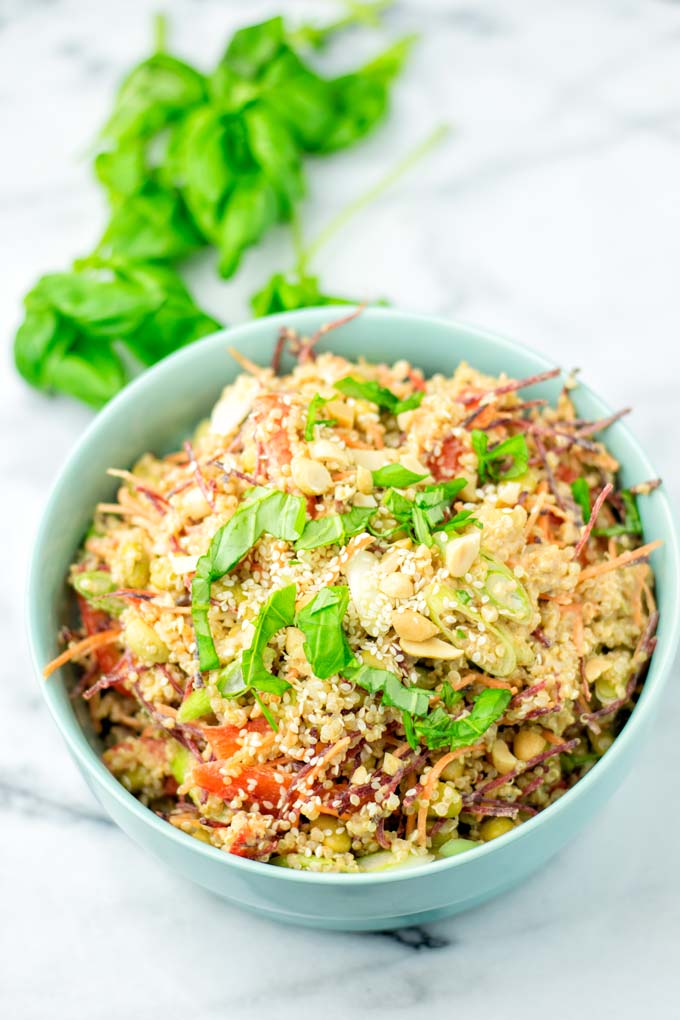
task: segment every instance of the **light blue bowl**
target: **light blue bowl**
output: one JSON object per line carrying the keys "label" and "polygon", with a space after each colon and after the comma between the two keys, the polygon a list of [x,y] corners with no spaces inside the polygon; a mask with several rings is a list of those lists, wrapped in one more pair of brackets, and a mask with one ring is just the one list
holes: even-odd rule
{"label": "light blue bowl", "polygon": [[[550,808],[499,839],[465,855],[407,870],[359,875],[314,874],[283,869],[230,856],[185,835],[146,809],[112,777],[99,758],[96,739],[82,727],[66,692],[67,668],[44,682],[39,671],[57,652],[57,633],[68,614],[69,599],[64,579],[97,502],[110,498],[117,484],[104,473],[109,466],[127,467],[146,450],[162,453],[174,448],[211,407],[223,387],[239,370],[226,351],[232,345],[260,364],[268,364],[279,328],[285,324],[306,335],[347,312],[346,308],[322,308],[271,317],[211,336],[168,358],[123,391],[92,423],[66,464],[49,499],[37,537],[30,577],[28,607],[32,652],[46,701],[84,778],[103,807],[128,835],[180,874],[235,903],[272,918],[314,927],[351,930],[387,929],[430,921],[468,909],[518,884],[571,840],[622,781],[647,735],[671,667],[678,638],[678,544],[668,500],[661,489],[640,501],[646,540],[663,538],[663,550],[653,556],[661,618],[657,647],[640,699],[622,733],[589,774]],[[518,379],[553,366],[546,359],[511,341],[465,326],[390,310],[370,310],[324,339],[319,348],[332,348],[345,355],[392,362],[405,357],[428,373],[451,373],[462,358],[490,375],[504,371]],[[609,447],[622,464],[623,483],[630,484],[654,477],[654,469],[626,428],[618,423],[606,433]],[[601,418],[611,410],[584,385],[575,391],[576,406],[582,417]],[[556,397],[558,381],[531,390],[531,396]]]}

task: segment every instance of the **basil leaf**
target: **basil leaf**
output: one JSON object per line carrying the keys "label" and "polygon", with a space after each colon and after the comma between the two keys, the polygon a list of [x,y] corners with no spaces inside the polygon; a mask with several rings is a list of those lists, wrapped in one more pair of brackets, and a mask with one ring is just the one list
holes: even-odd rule
{"label": "basil leaf", "polygon": [[46,389],[58,391],[73,396],[97,409],[107,403],[125,384],[127,380],[126,371],[120,358],[111,347],[99,340],[86,337],[79,337],[64,355],[48,357],[44,370],[43,383]]}
{"label": "basil leaf", "polygon": [[321,590],[311,602],[298,611],[295,622],[305,635],[304,651],[315,675],[322,680],[342,671],[354,659],[343,628],[343,621],[349,599],[349,590],[347,586],[331,586]]}
{"label": "basil leaf", "polygon": [[394,707],[413,716],[423,716],[427,714],[432,692],[416,687],[406,688],[394,672],[366,665],[362,665],[356,670],[345,670],[345,674],[352,682],[357,684],[372,694],[381,694],[383,703],[388,706]]}
{"label": "basil leaf", "polygon": [[262,173],[256,172],[241,177],[230,195],[219,229],[218,247],[220,251],[219,272],[225,278],[229,278],[237,269],[242,255],[246,248],[257,242],[263,234],[279,217],[279,205],[276,190]]}
{"label": "basil leaf", "polygon": [[367,400],[395,415],[407,410],[418,408],[424,396],[424,391],[418,391],[402,401],[393,392],[386,388],[381,386],[373,380],[363,380],[348,376],[335,383],[334,387],[347,396],[357,399]]}
{"label": "basil leaf", "polygon": [[251,307],[255,316],[260,317],[285,311],[293,311],[301,308],[340,304],[357,304],[354,300],[333,295],[326,295],[321,292],[317,276],[305,275],[292,277],[278,272],[272,276],[262,289],[251,297]]}
{"label": "basil leaf", "polygon": [[222,59],[222,63],[238,75],[247,78],[254,78],[267,67],[285,44],[285,28],[282,16],[275,16],[263,22],[238,30],[233,36]]}
{"label": "basil leaf", "polygon": [[[527,471],[529,455],[526,440],[523,434],[517,434],[499,443],[489,450],[487,434],[480,430],[472,430],[471,435],[472,445],[478,459],[478,470],[480,482],[489,481],[507,480],[521,477]],[[503,465],[510,459],[510,465],[503,469]]]}
{"label": "basil leaf", "polygon": [[415,38],[409,37],[397,42],[358,71],[341,77],[330,83],[330,99],[334,114],[330,131],[320,140],[316,151],[327,153],[350,146],[370,132],[383,117],[387,111],[389,88],[393,78],[400,72]]}
{"label": "basil leaf", "polygon": [[114,201],[111,217],[97,248],[98,252],[108,256],[124,257],[130,259],[177,259],[185,257],[203,246],[204,240],[188,213],[184,200],[178,191],[166,187],[152,180],[147,180],[138,192],[120,197]]}
{"label": "basil leaf", "polygon": [[364,530],[369,522],[377,512],[377,508],[362,508],[358,507],[339,515],[331,515],[307,522],[302,533],[295,546],[297,551],[308,550],[331,544],[344,544],[348,539]]}
{"label": "basil leaf", "polygon": [[458,719],[452,719],[440,706],[426,717],[415,722],[416,733],[429,748],[435,749],[447,746],[452,750],[474,744],[504,712],[511,698],[511,692],[501,689],[486,689],[476,698],[468,715]]}
{"label": "basil leaf", "polygon": [[427,473],[423,474],[418,474],[406,468],[399,464],[389,464],[372,472],[373,484],[379,487],[387,487],[406,488],[428,477]]}
{"label": "basil leaf", "polygon": [[583,523],[586,524],[590,521],[591,511],[590,490],[587,482],[585,478],[581,477],[575,480],[571,485],[571,491],[576,504],[580,507]]}
{"label": "basil leaf", "polygon": [[120,144],[111,150],[100,152],[96,157],[94,163],[95,174],[102,185],[114,196],[131,195],[142,190],[148,176],[148,170],[145,157],[145,145],[137,138]]}
{"label": "basil leaf", "polygon": [[187,110],[206,99],[206,82],[204,76],[187,64],[165,53],[159,52],[138,65],[129,73],[118,90],[113,113],[102,132],[103,137],[115,140],[124,140],[133,137],[150,137]]}
{"label": "basil leaf", "polygon": [[145,289],[133,283],[115,278],[103,278],[98,272],[84,271],[78,272],[49,274],[41,278],[32,293],[60,315],[74,323],[88,336],[116,339],[139,327],[146,318],[160,307],[163,301],[163,293],[155,289]]}
{"label": "basil leaf", "polygon": [[304,432],[304,437],[307,442],[312,442],[314,438],[314,429],[315,425],[327,425],[332,426],[338,423],[333,419],[327,419],[317,420],[317,411],[324,405],[329,402],[329,398],[324,398],[318,393],[313,396],[309,405]]}
{"label": "basil leaf", "polygon": [[245,689],[252,689],[281,695],[291,685],[282,678],[274,676],[264,665],[264,652],[269,641],[280,629],[294,625],[296,588],[294,583],[273,592],[261,608],[257,619],[253,641],[250,647],[243,652],[241,659],[241,668]]}
{"label": "basil leaf", "polygon": [[305,518],[305,503],[302,497],[292,496],[276,490],[261,489],[249,502],[241,506],[224,526],[213,536],[208,552],[198,560],[195,576],[192,585],[192,616],[196,637],[200,669],[206,670],[219,668],[219,661],[210,630],[208,616],[212,583],[233,569],[236,565],[265,532],[287,541],[295,541],[302,532]]}

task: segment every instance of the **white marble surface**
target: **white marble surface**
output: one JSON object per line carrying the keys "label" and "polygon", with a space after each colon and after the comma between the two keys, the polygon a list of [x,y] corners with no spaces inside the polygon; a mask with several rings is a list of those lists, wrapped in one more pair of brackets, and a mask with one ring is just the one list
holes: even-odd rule
{"label": "white marble surface", "polygon": [[[527,886],[465,916],[418,930],[389,935],[318,934],[279,927],[236,910],[165,872],[108,822],[77,775],[40,699],[23,638],[22,591],[31,539],[47,490],[65,456],[90,417],[86,409],[31,392],[15,377],[9,361],[10,337],[19,317],[21,296],[41,271],[60,268],[92,244],[103,215],[83,157],[121,72],[146,45],[152,0],[3,0],[0,4],[0,98],[3,114],[0,202],[2,225],[0,323],[6,357],[0,375],[2,583],[0,598],[3,674],[0,693],[0,1013],[9,1020],[112,1020],[128,1016],[258,1019],[265,1016],[383,1017],[449,1015],[537,1018],[591,1014],[601,1019],[675,1015],[680,991],[677,956],[680,891],[676,731],[680,697],[674,677],[654,743],[642,753],[637,769],[587,832]],[[310,167],[311,192],[304,218],[311,232],[441,118],[456,124],[451,142],[350,227],[317,261],[328,287],[351,294],[386,295],[406,308],[465,318],[525,340],[567,366],[582,365],[585,378],[616,405],[635,404],[632,426],[652,453],[672,495],[680,496],[677,470],[678,274],[680,250],[680,4],[650,0],[483,0],[403,0],[390,19],[390,32],[419,29],[423,38],[396,93],[391,122],[358,149]],[[165,0],[183,51],[189,56],[215,59],[230,27],[283,6],[293,14],[331,12],[330,4]],[[288,257],[283,232],[256,250],[235,283],[220,284],[205,263],[192,270],[197,291],[218,315],[233,322],[247,317],[246,295]],[[359,42],[349,36],[335,52],[351,64]],[[367,52],[379,37],[360,41]]]}

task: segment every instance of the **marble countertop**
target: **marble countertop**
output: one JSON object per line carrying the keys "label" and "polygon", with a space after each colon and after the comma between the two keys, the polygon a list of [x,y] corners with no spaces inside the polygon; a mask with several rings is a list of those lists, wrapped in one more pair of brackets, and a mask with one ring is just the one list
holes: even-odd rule
{"label": "marble countertop", "polygon": [[[5,722],[0,750],[0,1008],[7,1020],[118,1020],[120,1016],[254,1020],[273,1012],[281,1020],[299,1016],[422,1017],[452,1013],[537,1020],[587,1011],[601,1019],[671,1015],[680,995],[678,946],[680,813],[676,807],[678,684],[671,684],[652,744],[594,824],[527,886],[451,921],[390,934],[334,934],[282,928],[223,903],[160,868],[106,819],[76,772],[40,698],[24,639],[22,591],[31,541],[48,487],[91,414],[66,400],[49,400],[23,386],[9,364],[10,338],[20,316],[20,298],[41,271],[60,268],[91,246],[104,215],[90,177],[85,154],[121,73],[147,45],[153,0],[95,4],[80,0],[5,0],[0,6],[0,100],[4,112],[0,200],[3,228],[0,324],[6,353],[0,379],[2,573],[0,624],[4,651],[0,714]],[[418,29],[423,36],[396,91],[391,121],[360,147],[310,167],[310,195],[303,214],[310,234],[443,118],[456,125],[450,140],[417,172],[405,178],[325,250],[316,265],[328,287],[340,293],[386,297],[406,308],[466,319],[521,339],[568,367],[583,366],[583,377],[616,406],[635,404],[630,425],[651,452],[673,498],[680,498],[677,457],[678,269],[680,262],[680,5],[656,0],[514,0],[402,0],[376,37],[340,44],[338,59],[353,62],[359,44],[368,50],[388,34]],[[213,60],[246,7],[251,20],[283,7],[294,15],[331,13],[329,4],[165,0],[181,51]],[[257,249],[234,282],[220,283],[207,264],[197,264],[190,275],[198,295],[221,318],[233,322],[247,318],[246,296],[290,257],[283,230]]]}

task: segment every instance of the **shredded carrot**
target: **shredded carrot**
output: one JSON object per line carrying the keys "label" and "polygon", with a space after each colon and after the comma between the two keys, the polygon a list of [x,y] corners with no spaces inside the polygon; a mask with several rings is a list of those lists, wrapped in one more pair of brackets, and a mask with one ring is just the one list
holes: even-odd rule
{"label": "shredded carrot", "polygon": [[627,565],[648,556],[664,543],[660,540],[656,540],[636,549],[627,551],[614,559],[594,564],[582,570],[577,582],[579,584],[610,571]]}
{"label": "shredded carrot", "polygon": [[416,814],[412,813],[408,815],[407,814],[406,823],[405,835],[407,839],[410,837],[414,830],[416,825]]}
{"label": "shredded carrot", "polygon": [[579,657],[583,657],[584,653],[584,628],[583,605],[580,601],[575,601],[568,604],[558,604],[561,612],[570,612],[574,614],[573,629],[573,640],[575,648]]}
{"label": "shredded carrot", "polygon": [[644,592],[647,604],[647,611],[650,616],[656,611],[656,601],[652,590],[648,584],[643,579],[642,586]]}
{"label": "shredded carrot", "polygon": [[88,636],[70,647],[46,665],[43,671],[43,675],[46,679],[59,668],[71,660],[112,642],[120,637],[120,628],[111,628]]}
{"label": "shredded carrot", "polygon": [[420,802],[417,815],[418,843],[425,848],[427,840],[427,832],[426,827],[428,806],[434,792],[436,782],[443,771],[450,762],[466,754],[479,749],[483,745],[479,744],[460,748],[443,755],[432,767],[425,782],[420,798]]}
{"label": "shredded carrot", "polygon": [[460,680],[453,685],[455,690],[460,690],[472,683],[478,683],[483,686],[496,689],[506,689],[515,693],[516,689],[509,682],[490,677],[484,674],[473,672],[462,675]]}
{"label": "shredded carrot", "polygon": [[541,730],[541,734],[546,741],[554,746],[558,746],[564,742],[564,738],[559,736],[552,731],[544,728]]}

